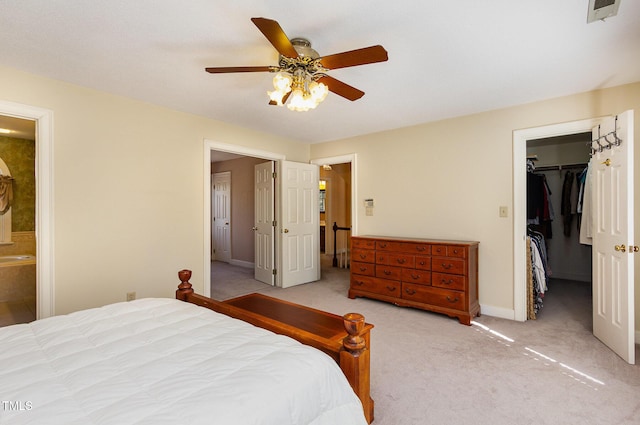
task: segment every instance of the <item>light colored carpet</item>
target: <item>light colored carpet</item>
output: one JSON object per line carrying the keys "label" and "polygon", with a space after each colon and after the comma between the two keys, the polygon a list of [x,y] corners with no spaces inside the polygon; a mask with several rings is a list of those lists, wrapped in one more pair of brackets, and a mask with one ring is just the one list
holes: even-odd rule
{"label": "light colored carpet", "polygon": [[[468,424],[506,425],[519,424],[553,425],[560,424],[640,424],[640,366],[628,365],[592,335],[590,284],[566,281],[551,282],[544,306],[536,321],[518,322],[484,316],[476,319],[472,327],[461,325],[457,320],[442,315],[361,298],[348,299],[349,270],[332,268],[324,261],[321,281],[285,289],[271,287],[253,280],[253,271],[220,263],[212,264],[212,297],[222,300],[253,292],[257,292],[342,315],[351,311],[362,313],[375,327],[372,331],[371,374],[372,396],[375,401],[375,425]],[[640,361],[640,349],[636,345],[636,356]]]}

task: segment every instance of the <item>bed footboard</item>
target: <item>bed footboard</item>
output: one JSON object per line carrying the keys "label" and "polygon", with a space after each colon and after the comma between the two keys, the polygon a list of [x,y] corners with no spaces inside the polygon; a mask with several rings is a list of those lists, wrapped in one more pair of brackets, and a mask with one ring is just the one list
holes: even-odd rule
{"label": "bed footboard", "polygon": [[[180,281],[176,294],[177,299],[198,305],[244,321],[279,334],[285,335],[321,350],[331,356],[338,364],[355,392],[361,400],[368,423],[374,420],[374,403],[370,396],[370,330],[374,326],[365,322],[364,316],[357,313],[348,313],[341,317],[325,312],[258,294],[253,294],[224,302],[217,301],[195,293],[189,280],[191,276],[191,270],[181,270],[178,274]],[[305,319],[299,325],[293,316],[301,316]],[[322,326],[314,326],[314,322],[322,322]]]}

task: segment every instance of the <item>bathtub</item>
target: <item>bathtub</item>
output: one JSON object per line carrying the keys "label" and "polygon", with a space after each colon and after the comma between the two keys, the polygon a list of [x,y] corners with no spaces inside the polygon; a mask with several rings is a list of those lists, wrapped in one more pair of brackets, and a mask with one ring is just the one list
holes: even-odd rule
{"label": "bathtub", "polygon": [[0,302],[12,302],[19,301],[33,303],[35,306],[36,286],[36,258],[34,255],[22,254],[17,255],[12,255],[0,256]]}

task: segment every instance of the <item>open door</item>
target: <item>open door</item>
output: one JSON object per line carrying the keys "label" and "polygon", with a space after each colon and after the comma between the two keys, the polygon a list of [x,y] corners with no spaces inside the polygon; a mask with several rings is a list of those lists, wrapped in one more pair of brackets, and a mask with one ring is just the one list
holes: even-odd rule
{"label": "open door", "polygon": [[635,364],[634,327],[634,253],[637,249],[633,240],[634,230],[633,226],[634,212],[633,185],[633,111],[627,111],[615,117],[608,118],[600,126],[593,128],[592,156],[590,167],[592,175],[593,239],[593,331],[594,335],[630,364]]}
{"label": "open door", "polygon": [[253,228],[255,235],[255,248],[254,278],[259,281],[273,286],[275,281],[274,268],[274,235],[275,231],[274,204],[274,162],[271,161],[255,165],[255,187],[254,191],[255,201],[255,209],[254,216],[255,223]]}
{"label": "open door", "polygon": [[318,165],[281,161],[281,179],[282,224],[281,228],[282,244],[282,275],[281,279],[282,287],[288,287],[304,283],[320,280],[319,219],[319,170]]}

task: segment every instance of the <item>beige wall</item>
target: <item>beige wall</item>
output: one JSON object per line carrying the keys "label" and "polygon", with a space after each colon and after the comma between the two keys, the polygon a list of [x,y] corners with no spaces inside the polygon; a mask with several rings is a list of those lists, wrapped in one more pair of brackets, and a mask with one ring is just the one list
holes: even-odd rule
{"label": "beige wall", "polygon": [[[631,109],[635,110],[635,139],[640,141],[640,83],[602,90],[354,138],[310,146],[207,119],[0,67],[0,99],[53,110],[54,147],[55,309],[57,314],[123,300],[126,292],[136,290],[139,297],[171,296],[177,282],[176,271],[182,268],[193,269],[195,289],[202,292],[203,244],[203,139],[284,154],[288,160],[299,161],[357,153],[357,201],[355,206],[360,234],[381,234],[476,240],[480,241],[480,302],[493,311],[513,311],[513,196],[512,143],[514,130],[608,115]],[[366,216],[361,201],[367,197],[375,200],[374,216]],[[640,240],[640,201],[636,198],[636,245]],[[640,149],[635,149],[636,181],[640,178]],[[499,218],[498,206],[509,205],[510,218]],[[636,276],[640,276],[640,260],[636,262]],[[636,312],[640,313],[640,303],[636,301]]]}
{"label": "beige wall", "polygon": [[172,296],[178,282],[177,271],[183,268],[192,269],[195,289],[202,293],[204,254],[204,216],[204,139],[283,154],[291,161],[306,161],[310,152],[307,145],[188,114],[0,67],[0,99],[51,110],[53,114],[54,225],[55,313],[60,314],[84,308],[125,300],[125,292],[136,291],[138,297]]}
{"label": "beige wall", "polygon": [[[357,197],[356,206],[359,234],[393,235],[471,240],[480,241],[479,283],[481,305],[487,310],[501,314],[514,310],[513,269],[513,131],[518,130],[615,114],[628,109],[635,109],[635,134],[636,146],[640,140],[640,83],[628,85],[436,122],[311,146],[311,159],[357,153]],[[635,198],[636,245],[640,241],[640,197]],[[374,215],[366,217],[362,202],[367,197],[375,200]],[[636,328],[640,330],[640,288],[636,288]],[[640,149],[635,149],[635,182],[640,178]],[[498,212],[500,205],[509,206],[509,218],[500,218]],[[640,276],[640,256],[636,262],[636,276]]]}

